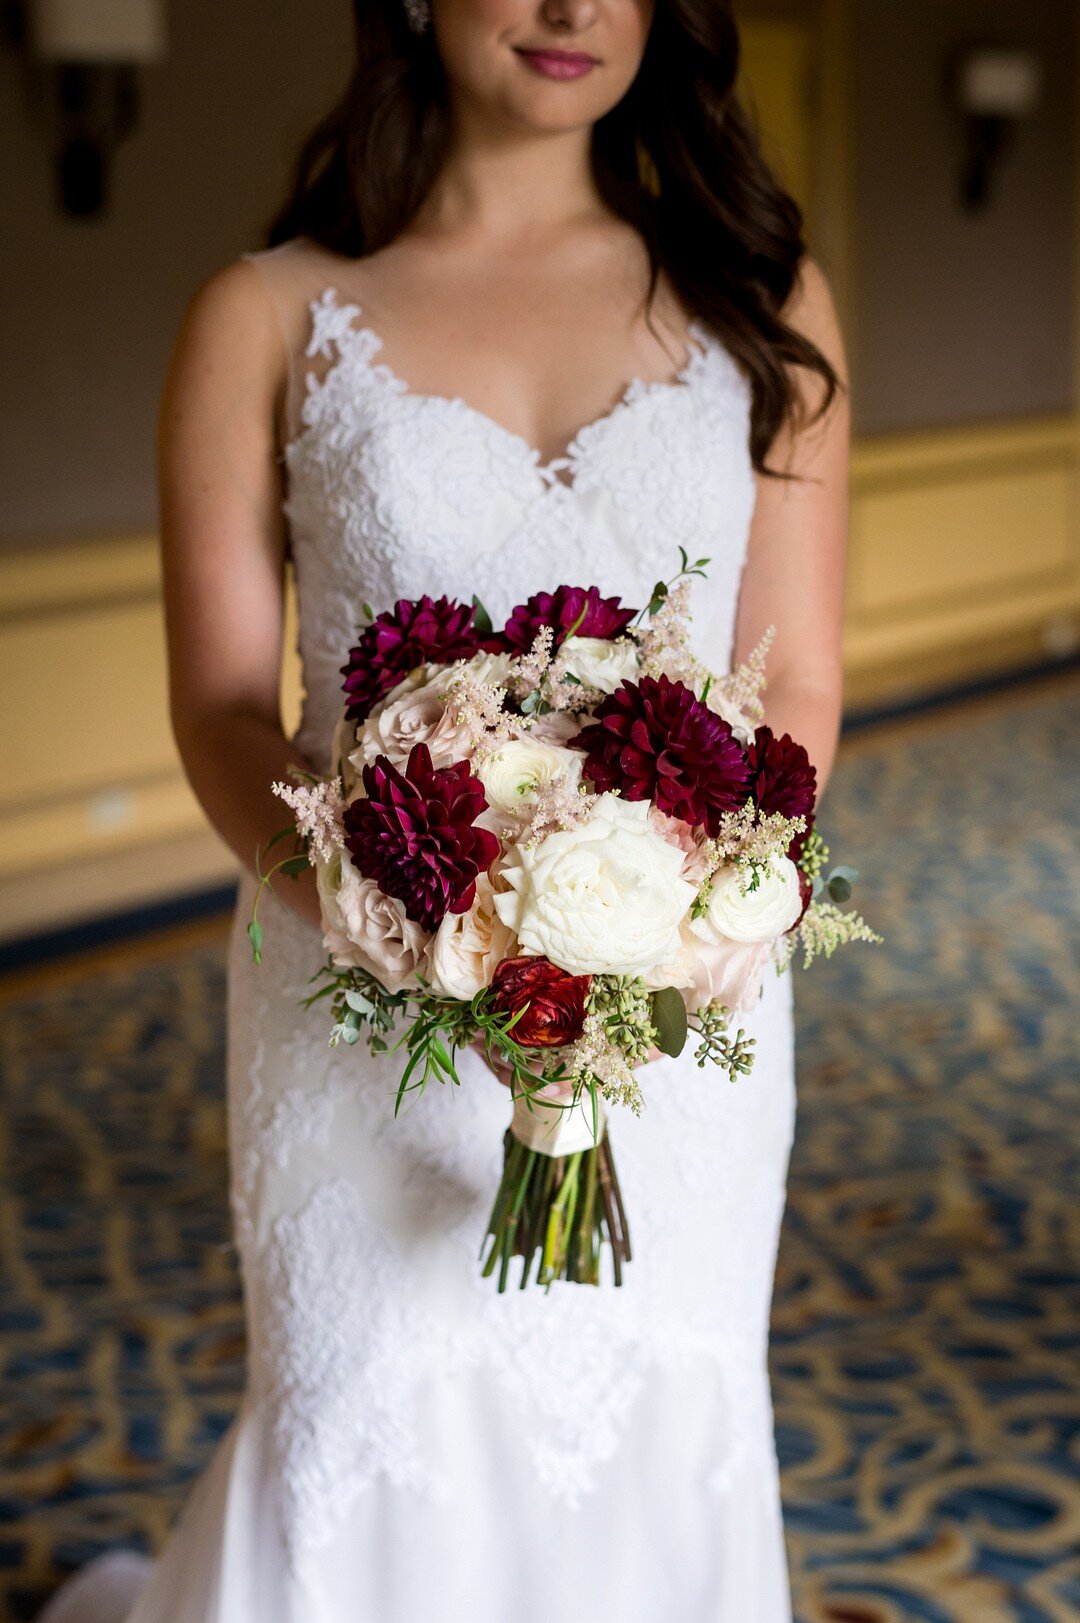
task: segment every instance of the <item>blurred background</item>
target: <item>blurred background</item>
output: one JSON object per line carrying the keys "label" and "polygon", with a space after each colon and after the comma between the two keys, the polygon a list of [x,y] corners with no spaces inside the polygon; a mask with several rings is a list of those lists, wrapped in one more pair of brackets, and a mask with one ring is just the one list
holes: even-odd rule
{"label": "blurred background", "polygon": [[[888,939],[799,983],[800,1119],[774,1313],[774,1377],[790,1545],[801,1623],[1080,1618],[1080,1243],[1076,1217],[1080,855],[1080,10],[1072,0],[742,0],[745,89],[835,290],[850,352],[854,413],[845,743],[824,817],[838,849],[864,869],[859,906]],[[0,264],[0,789],[0,1144],[10,1155],[0,1228],[9,1263],[0,1304],[0,1356],[9,1398],[0,1430],[0,1609],[25,1618],[60,1575],[108,1544],[155,1545],[232,1414],[242,1378],[243,1332],[224,1195],[223,948],[236,865],[187,788],[169,729],[155,519],[153,440],[163,371],[184,304],[203,277],[261,241],[301,137],[336,96],[351,55],[347,5],[260,0],[8,0],[1,6]],[[291,620],[281,702],[291,732],[301,699]]]}

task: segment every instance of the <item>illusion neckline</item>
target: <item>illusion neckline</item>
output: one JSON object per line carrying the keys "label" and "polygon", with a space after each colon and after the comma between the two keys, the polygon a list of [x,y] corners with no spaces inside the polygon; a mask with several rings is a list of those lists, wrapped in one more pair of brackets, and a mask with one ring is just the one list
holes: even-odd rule
{"label": "illusion neckline", "polygon": [[[574,492],[577,477],[567,480],[558,477],[563,470],[576,475],[591,446],[626,412],[643,400],[683,395],[707,366],[711,354],[721,348],[718,338],[696,317],[687,322],[688,357],[670,377],[653,380],[634,375],[621,390],[614,404],[579,427],[561,453],[547,460],[528,438],[461,396],[417,391],[388,363],[372,359],[383,349],[383,339],[369,324],[353,325],[363,306],[347,297],[340,304],[341,286],[331,283],[307,301],[311,332],[304,354],[311,357],[320,352],[328,355],[327,343],[335,343],[339,352],[319,381],[312,372],[307,373],[301,409],[302,426],[282,447],[286,458],[315,424],[303,418],[310,399],[322,392],[349,352],[371,377],[390,389],[396,397],[461,414],[518,451],[544,488]],[[318,311],[333,309],[342,320],[329,334],[321,334]]]}

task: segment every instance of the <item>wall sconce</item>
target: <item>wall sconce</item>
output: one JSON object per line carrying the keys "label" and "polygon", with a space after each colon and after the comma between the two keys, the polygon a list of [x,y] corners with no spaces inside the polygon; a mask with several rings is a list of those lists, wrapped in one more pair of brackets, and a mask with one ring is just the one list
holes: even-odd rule
{"label": "wall sconce", "polygon": [[969,49],[959,56],[954,77],[954,97],[965,122],[966,151],[961,179],[961,201],[967,212],[982,212],[991,200],[993,183],[1002,158],[1014,138],[1020,124],[1035,115],[1041,103],[1043,64],[1036,52],[1024,48],[986,47]]}
{"label": "wall sconce", "polygon": [[111,161],[118,146],[135,129],[138,111],[138,67],[161,60],[165,51],[164,0],[25,0],[23,43],[31,61],[44,67],[49,87],[50,115],[56,131],[56,174],[59,205],[68,215],[98,216],[105,207]]}

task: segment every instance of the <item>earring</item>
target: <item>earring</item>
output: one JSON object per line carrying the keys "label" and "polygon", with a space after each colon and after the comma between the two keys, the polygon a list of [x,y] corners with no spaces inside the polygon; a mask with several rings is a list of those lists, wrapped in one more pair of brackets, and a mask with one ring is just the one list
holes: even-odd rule
{"label": "earring", "polygon": [[431,20],[431,7],[430,0],[403,0],[404,10],[409,27],[417,35],[421,34],[429,27]]}

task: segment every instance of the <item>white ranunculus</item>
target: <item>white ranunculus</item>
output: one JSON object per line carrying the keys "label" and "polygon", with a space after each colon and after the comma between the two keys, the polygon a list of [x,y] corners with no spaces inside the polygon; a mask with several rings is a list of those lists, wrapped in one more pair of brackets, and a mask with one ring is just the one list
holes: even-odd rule
{"label": "white ranunculus", "polygon": [[570,636],[562,643],[559,652],[567,670],[586,686],[597,689],[607,694],[614,692],[624,680],[635,680],[639,674],[638,648],[635,642],[627,638],[615,640],[589,637]]}
{"label": "white ranunculus", "polygon": [[740,872],[734,867],[721,871],[713,881],[708,910],[703,917],[692,922],[690,928],[701,940],[711,943],[729,942],[754,943],[775,940],[794,924],[802,908],[798,868],[787,856],[777,857],[762,871],[755,889],[743,892]]}
{"label": "white ranunculus", "polygon": [[429,938],[420,926],[406,917],[401,901],[385,895],[373,881],[358,873],[345,849],[339,847],[329,861],[318,859],[314,865],[324,924],[323,942],[338,967],[357,967],[368,971],[392,992],[416,983],[416,972],[424,956]]}
{"label": "white ranunculus", "polygon": [[501,918],[517,934],[520,952],[545,956],[569,973],[645,974],[679,950],[679,925],[695,897],[695,889],[683,876],[683,854],[650,826],[648,802],[627,802],[609,792],[598,797],[589,821],[549,835],[534,848],[516,847],[504,871],[510,889],[494,899]]}
{"label": "white ranunculus", "polygon": [[492,881],[486,873],[476,879],[476,895],[472,907],[460,914],[447,913],[429,943],[425,975],[438,993],[465,1001],[489,984],[497,964],[510,955],[514,945],[514,934],[503,922],[496,911]]}
{"label": "white ranunculus", "polygon": [[530,736],[509,740],[494,754],[486,758],[476,770],[485,789],[490,806],[499,813],[519,812],[534,796],[538,788],[543,787],[561,774],[566,774],[569,787],[575,788],[580,781],[582,759],[580,753]]}

